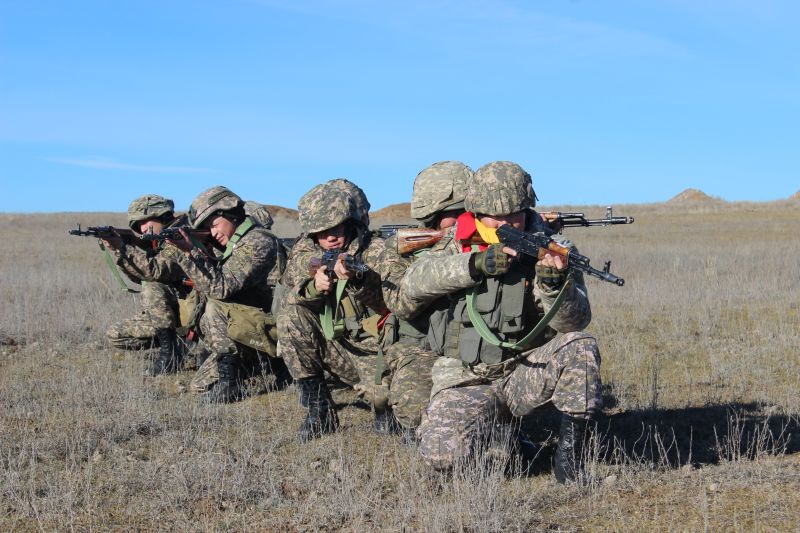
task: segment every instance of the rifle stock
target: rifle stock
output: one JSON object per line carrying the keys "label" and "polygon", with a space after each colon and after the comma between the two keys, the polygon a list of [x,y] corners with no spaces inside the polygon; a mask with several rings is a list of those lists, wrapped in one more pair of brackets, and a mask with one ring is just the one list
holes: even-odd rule
{"label": "rifle stock", "polygon": [[397,251],[400,255],[408,255],[419,250],[431,247],[437,243],[444,235],[447,231],[425,228],[401,228],[396,231]]}

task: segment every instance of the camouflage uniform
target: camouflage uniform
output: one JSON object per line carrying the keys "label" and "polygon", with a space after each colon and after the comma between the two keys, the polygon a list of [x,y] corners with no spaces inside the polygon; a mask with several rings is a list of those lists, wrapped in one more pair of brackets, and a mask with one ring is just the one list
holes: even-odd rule
{"label": "camouflage uniform", "polygon": [[[409,266],[402,283],[403,298],[393,310],[398,317],[411,320],[421,310],[434,306],[437,311],[430,316],[428,338],[434,350],[442,356],[434,364],[431,400],[417,433],[423,458],[431,466],[441,469],[451,467],[457,459],[474,451],[486,438],[494,424],[512,416],[522,417],[549,401],[572,420],[588,419],[602,407],[599,372],[600,356],[594,337],[580,331],[592,320],[586,287],[581,276],[557,272],[538,263],[534,266],[522,260],[513,261],[505,275],[489,276],[475,272],[477,253],[463,253],[463,243],[454,239],[458,226],[469,222],[460,218],[458,224],[427,254]],[[468,211],[493,217],[528,211],[526,231],[541,231],[539,219],[531,209],[536,204],[529,174],[513,163],[494,162],[479,169],[467,188],[466,207]],[[552,306],[562,287],[566,293],[563,302],[546,328],[523,348],[496,347],[475,326],[470,316],[467,294],[473,293],[474,309],[497,340],[512,343],[522,339]],[[546,285],[542,277],[555,282]]]}
{"label": "camouflage uniform", "polygon": [[[277,270],[279,243],[271,233],[247,216],[237,225],[236,234],[229,240],[225,254],[210,254],[201,248],[194,248],[189,254],[179,253],[176,260],[184,272],[193,280],[195,289],[207,299],[205,310],[198,323],[203,343],[211,355],[204,361],[191,383],[190,387],[193,392],[213,390],[220,379],[221,361],[242,367],[242,358],[252,353],[229,337],[229,319],[239,309],[259,309],[268,314],[271,306],[272,288],[279,274]],[[202,193],[193,201],[190,217],[193,227],[198,228],[218,214],[225,215],[242,207],[241,199],[225,187],[215,187]],[[236,379],[238,383],[240,370],[236,369]],[[233,396],[219,401],[230,401]],[[273,353],[275,348],[267,348]]]}
{"label": "camouflage uniform", "polygon": [[[140,349],[150,347],[153,343],[157,331],[163,329],[174,329],[179,325],[178,308],[178,300],[185,297],[190,291],[182,286],[183,272],[174,260],[176,253],[174,249],[162,246],[155,249],[145,249],[132,244],[124,244],[119,250],[109,249],[118,267],[126,276],[142,284],[140,310],[137,316],[115,323],[108,329],[106,336],[114,347],[126,349]],[[146,220],[171,216],[173,212],[173,202],[158,195],[145,195],[133,201],[127,210],[130,228],[138,232],[140,223]],[[168,226],[187,224],[184,216],[167,221]]]}
{"label": "camouflage uniform", "polygon": [[[374,237],[361,222],[366,215],[357,206],[352,196],[331,181],[314,188],[302,198],[298,207],[304,232],[292,249],[290,258],[280,284],[288,288],[285,304],[278,318],[280,352],[295,379],[322,377],[325,373],[356,389],[372,403],[386,403],[386,383],[376,383],[378,339],[361,325],[366,320],[377,323],[373,316],[387,313],[382,297],[380,277],[374,269],[383,250],[383,241]],[[339,308],[344,312],[345,331],[334,339],[326,339],[322,329],[321,316],[326,305],[332,305],[333,295],[318,294],[308,286],[313,284],[313,277],[310,272],[312,259],[321,257],[325,250],[309,235],[337,225],[347,219],[359,222],[354,225],[356,234],[343,251],[373,268],[360,278],[347,281]]]}
{"label": "camouflage uniform", "polygon": [[[385,324],[386,336],[392,335],[392,344],[385,349],[385,359],[391,375],[389,403],[399,424],[406,429],[414,429],[419,425],[422,414],[429,403],[432,384],[431,370],[438,354],[432,350],[428,337],[429,318],[435,307],[421,310],[411,319],[399,320],[395,315]],[[411,206],[411,216],[430,227],[438,225],[435,217],[446,211],[463,211],[467,181],[472,178],[472,170],[461,162],[446,161],[432,164],[418,174],[414,183]],[[407,256],[399,256],[397,249],[396,235],[386,240],[385,250],[380,262],[382,270],[384,298],[389,309],[397,309],[404,297],[402,279],[407,269],[416,258],[422,256],[426,250]]]}

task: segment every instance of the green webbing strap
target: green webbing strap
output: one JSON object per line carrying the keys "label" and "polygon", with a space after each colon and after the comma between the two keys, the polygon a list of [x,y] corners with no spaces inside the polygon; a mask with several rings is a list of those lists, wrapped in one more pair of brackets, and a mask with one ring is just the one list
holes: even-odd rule
{"label": "green webbing strap", "polygon": [[244,235],[248,231],[255,225],[253,221],[250,217],[246,217],[244,221],[238,226],[236,231],[228,242],[224,253],[220,260],[225,261],[233,252],[235,246]]}
{"label": "green webbing strap", "polygon": [[466,295],[468,315],[473,326],[482,338],[487,342],[492,345],[516,351],[524,351],[527,347],[544,329],[549,323],[557,312],[566,296],[567,290],[572,284],[572,280],[568,279],[564,284],[557,296],[550,309],[539,321],[530,332],[521,339],[513,343],[502,341],[494,334],[478,312],[475,306],[475,298],[477,291],[477,285]]}
{"label": "green webbing strap", "polygon": [[340,303],[348,280],[337,279],[335,293],[329,296],[326,301],[321,319],[321,323],[324,335],[327,340],[333,340],[341,336],[345,330],[345,326],[344,317],[339,314]]}
{"label": "green webbing strap", "polygon": [[123,279],[120,273],[115,261],[100,240],[98,240],[99,246],[103,253],[104,258],[109,268],[118,282],[122,291],[126,292],[139,293],[139,291],[129,288]]}

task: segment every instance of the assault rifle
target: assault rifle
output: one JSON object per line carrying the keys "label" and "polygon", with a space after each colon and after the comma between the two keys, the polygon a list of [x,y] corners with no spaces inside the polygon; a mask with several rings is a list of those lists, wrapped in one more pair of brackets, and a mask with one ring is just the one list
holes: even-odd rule
{"label": "assault rifle", "polygon": [[635,221],[633,217],[623,216],[613,216],[613,208],[610,206],[606,206],[606,217],[599,219],[586,219],[584,213],[580,212],[566,212],[552,211],[539,213],[548,223],[552,227],[556,228],[571,227],[578,227],[601,226],[624,224],[631,224]]}
{"label": "assault rifle", "polygon": [[602,280],[620,286],[624,286],[624,279],[610,273],[611,261],[605,262],[603,270],[598,270],[590,266],[590,259],[571,248],[564,247],[543,233],[529,233],[515,228],[509,224],[505,224],[497,228],[497,235],[501,243],[521,254],[540,259],[549,251],[561,256],[569,267]]}
{"label": "assault rifle", "polygon": [[192,238],[203,241],[210,237],[210,231],[206,230],[195,229],[187,225],[185,226],[179,226],[165,227],[158,234],[154,233],[148,233],[142,234],[141,239],[145,241],[162,242],[166,240],[175,241],[175,242],[185,240],[180,230],[182,230],[188,235],[191,240]]}
{"label": "assault rifle", "polygon": [[324,252],[321,258],[313,258],[310,263],[309,274],[313,277],[321,266],[327,266],[327,271],[331,276],[335,276],[334,268],[341,255],[344,255],[344,264],[348,271],[356,272],[356,276],[360,278],[364,273],[370,270],[370,267],[364,263],[357,260],[354,256],[347,254],[343,254],[342,249],[332,249]]}
{"label": "assault rifle", "polygon": [[140,240],[139,235],[128,228],[121,228],[110,226],[92,226],[82,229],[80,224],[77,224],[77,229],[69,230],[69,235],[97,237],[101,239],[112,238],[118,236],[129,241]]}
{"label": "assault rifle", "polygon": [[415,225],[401,224],[386,224],[380,226],[376,231],[382,239],[387,239],[392,236],[396,234],[399,230],[412,229],[416,229],[419,227]]}

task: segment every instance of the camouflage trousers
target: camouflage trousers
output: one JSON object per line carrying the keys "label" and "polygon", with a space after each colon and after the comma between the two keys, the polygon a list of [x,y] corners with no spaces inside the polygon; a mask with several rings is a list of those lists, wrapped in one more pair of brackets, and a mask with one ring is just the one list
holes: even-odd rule
{"label": "camouflage trousers", "polygon": [[[199,322],[199,328],[201,336],[202,349],[210,354],[197,370],[190,384],[190,391],[198,393],[208,391],[219,379],[218,360],[224,355],[232,355],[239,358],[242,371],[258,367],[260,355],[258,351],[235,341],[229,336],[229,321],[232,311],[238,304],[209,299],[205,302],[205,308]],[[270,352],[275,353],[272,348]]]}
{"label": "camouflage trousers", "polygon": [[388,372],[382,372],[377,384],[376,373],[378,369],[378,341],[373,337],[367,337],[355,341],[346,335],[335,340],[327,340],[324,335],[318,314],[305,306],[296,304],[288,304],[283,308],[278,320],[279,356],[283,358],[294,380],[331,377],[354,388],[360,396],[377,408],[385,408],[388,403]]}
{"label": "camouflage trousers", "polygon": [[385,359],[391,375],[389,393],[389,405],[393,409],[395,417],[403,428],[414,429],[419,426],[423,413],[429,404],[432,384],[432,368],[437,358],[436,354],[417,345],[404,344],[402,340],[388,347],[385,352]]}
{"label": "camouflage trousers", "polygon": [[[569,333],[558,336],[543,346],[525,353],[510,373],[495,380],[488,380],[475,376],[463,386],[441,389],[433,395],[417,432],[420,443],[420,452],[427,465],[437,469],[449,469],[460,459],[474,453],[487,438],[488,431],[511,418],[529,415],[537,408],[550,402],[560,411],[586,420],[602,408],[599,349],[594,338],[584,333]],[[442,358],[439,362],[460,364],[459,360]],[[434,369],[434,383],[438,379]]]}
{"label": "camouflage trousers", "polygon": [[140,312],[134,317],[115,323],[107,330],[106,335],[112,346],[123,349],[146,349],[153,345],[155,333],[160,329],[176,328],[178,321],[178,293],[168,285],[156,282],[142,282]]}

